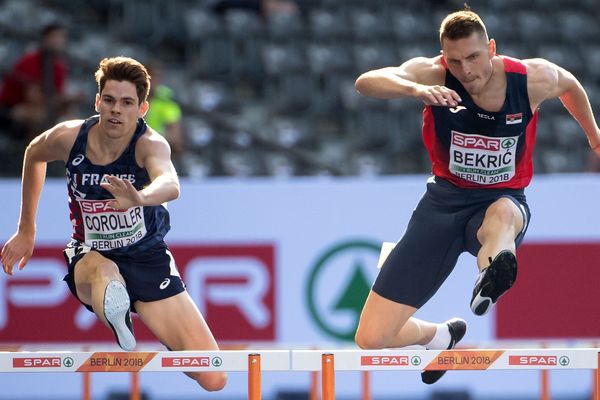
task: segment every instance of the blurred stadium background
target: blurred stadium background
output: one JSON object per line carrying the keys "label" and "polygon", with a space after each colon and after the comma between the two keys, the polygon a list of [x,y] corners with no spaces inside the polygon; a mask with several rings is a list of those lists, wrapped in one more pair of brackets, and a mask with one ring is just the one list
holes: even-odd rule
{"label": "blurred stadium background", "polygon": [[[173,227],[168,238],[183,274],[198,273],[196,259],[216,254],[227,262],[210,265],[205,283],[188,282],[218,339],[233,342],[270,341],[282,346],[289,344],[347,346],[358,310],[346,309],[341,317],[331,313],[339,304],[328,284],[321,284],[317,310],[308,311],[307,284],[327,254],[354,246],[354,252],[330,261],[337,269],[322,274],[328,279],[370,285],[379,242],[396,239],[423,189],[430,164],[420,136],[422,105],[415,101],[377,100],[358,96],[353,85],[358,74],[374,68],[398,64],[416,55],[434,56],[439,50],[437,31],[440,21],[449,12],[463,8],[460,0],[296,0],[297,12],[265,12],[257,9],[255,1],[179,0],[0,0],[0,76],[8,72],[16,59],[37,41],[40,28],[58,20],[68,28],[68,91],[86,94],[71,116],[83,119],[93,113],[93,99],[97,89],[92,76],[101,57],[127,55],[145,62],[160,60],[165,82],[182,108],[186,152],[179,166],[184,188],[182,198],[170,205]],[[594,283],[600,279],[591,262],[600,252],[599,223],[594,203],[600,192],[597,175],[579,173],[599,171],[583,133],[557,99],[541,105],[535,161],[536,175],[529,198],[534,214],[524,253],[537,293],[516,288],[495,317],[473,319],[467,307],[474,276],[472,259],[462,259],[448,282],[420,316],[440,321],[455,313],[469,316],[470,341],[491,341],[504,338],[565,339],[568,346],[577,338],[600,338]],[[60,250],[69,233],[63,179],[50,180],[43,195],[38,226],[38,252],[33,265],[13,277],[0,276],[0,342],[19,340],[37,342],[61,336],[63,344],[111,340],[110,334],[77,313],[78,304],[67,295],[66,286],[55,287],[49,277],[60,279],[63,267]],[[542,56],[572,71],[585,87],[597,117],[600,113],[600,4],[595,0],[472,0],[469,6],[481,15],[501,54],[522,58]],[[451,374],[433,388],[425,388],[416,375],[387,374],[373,383],[385,394],[375,399],[463,400],[538,399],[538,375],[533,373]],[[272,318],[266,325],[237,325],[240,315],[211,301],[207,281],[214,285],[210,293],[217,293],[225,277],[213,275],[242,252],[252,261],[241,267],[264,268],[269,284],[268,296],[259,300],[267,305]],[[79,378],[47,374],[10,376],[0,374],[0,400],[73,399],[79,398]],[[0,189],[8,204],[0,220],[0,241],[8,238],[18,217],[19,181],[24,144],[0,129]],[[142,377],[142,387],[150,400],[200,398],[243,399],[245,377],[234,376],[224,393],[205,394],[180,374],[149,374]],[[308,378],[281,374],[264,380],[265,393],[277,400],[307,399]],[[585,371],[578,375],[562,374],[553,386],[561,400],[589,399],[592,391],[591,373]],[[96,376],[94,399],[127,399],[127,377]],[[340,399],[356,399],[356,374],[339,384]],[[25,301],[29,290],[40,292],[36,300],[54,299],[52,305]],[[65,175],[61,164],[48,169],[51,178]],[[551,284],[573,280],[566,294]],[[333,328],[319,320],[318,313],[329,315],[336,324]],[[40,330],[32,330],[40,315],[47,315]],[[567,208],[574,198],[591,200]],[[562,323],[559,331],[552,326],[558,314]],[[540,313],[532,304],[533,298],[542,301]],[[552,264],[555,274],[543,273]],[[516,316],[530,317],[528,325]],[[548,287],[535,280],[543,276]],[[548,292],[555,302],[547,305]],[[137,331],[143,341],[148,335]]]}
{"label": "blurred stadium background", "polygon": [[[90,116],[95,88],[92,76],[99,60],[108,55],[129,55],[144,61],[158,59],[163,63],[165,83],[174,90],[174,97],[182,106],[187,151],[180,172],[195,177],[218,176],[291,176],[330,175],[361,176],[427,173],[430,165],[420,139],[421,104],[413,101],[383,101],[359,97],[352,84],[361,71],[396,64],[414,55],[435,55],[439,50],[437,28],[444,15],[463,6],[460,0],[299,0],[297,13],[263,12],[244,6],[245,1],[185,0],[91,0],[87,1],[5,0],[0,2],[1,74],[7,71],[18,56],[35,40],[41,25],[57,19],[69,29],[69,89],[85,92],[90,100],[79,105],[78,116]],[[499,53],[522,58],[542,56],[572,71],[582,82],[596,111],[600,102],[600,52],[598,19],[600,11],[596,0],[532,0],[524,3],[514,0],[470,1],[470,6],[483,17],[491,37],[497,40]],[[557,100],[542,105],[535,159],[536,173],[577,172],[588,170],[589,155],[584,135]],[[18,176],[22,157],[10,140],[0,135],[1,176]]]}

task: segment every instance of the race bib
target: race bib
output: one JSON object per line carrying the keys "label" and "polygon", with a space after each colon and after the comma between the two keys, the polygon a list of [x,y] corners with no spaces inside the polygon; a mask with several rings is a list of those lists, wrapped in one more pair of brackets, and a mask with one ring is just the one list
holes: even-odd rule
{"label": "race bib", "polygon": [[84,226],[85,242],[88,246],[98,250],[107,250],[119,248],[131,245],[143,238],[146,234],[146,229],[143,210],[142,206],[133,207],[126,210],[116,210],[108,206],[109,200],[86,200],[80,199],[79,202]]}
{"label": "race bib", "polygon": [[451,131],[450,163],[449,168],[451,173],[460,178],[477,184],[488,185],[506,182],[513,178],[515,174],[515,162],[518,137],[501,137],[497,138],[473,134],[467,134]]}

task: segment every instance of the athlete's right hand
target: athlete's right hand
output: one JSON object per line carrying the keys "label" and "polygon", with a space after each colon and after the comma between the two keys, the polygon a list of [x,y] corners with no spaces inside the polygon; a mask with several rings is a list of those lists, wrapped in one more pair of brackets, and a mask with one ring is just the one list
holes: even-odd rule
{"label": "athlete's right hand", "polygon": [[9,275],[13,275],[13,267],[17,261],[19,270],[22,270],[32,256],[35,240],[35,235],[28,235],[17,231],[6,243],[3,247],[1,253],[1,261],[5,273]]}
{"label": "athlete's right hand", "polygon": [[431,86],[427,85],[418,85],[416,88],[415,96],[421,99],[426,105],[437,106],[456,107],[462,100],[457,92],[444,86],[436,85]]}

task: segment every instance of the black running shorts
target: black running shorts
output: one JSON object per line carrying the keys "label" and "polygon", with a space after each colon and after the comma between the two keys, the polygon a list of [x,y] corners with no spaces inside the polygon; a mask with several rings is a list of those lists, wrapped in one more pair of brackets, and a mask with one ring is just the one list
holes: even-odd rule
{"label": "black running shorts", "polygon": [[[170,297],[185,291],[185,285],[181,279],[170,250],[164,242],[161,242],[142,252],[134,252],[126,254],[113,255],[109,252],[100,252],[101,255],[109,259],[115,263],[124,279],[131,303],[131,310],[135,312],[134,303],[139,300],[145,302],[155,301]],[[78,241],[72,241],[63,252],[68,266],[68,273],[64,278],[71,291],[80,302],[75,288],[74,271],[79,260],[90,251],[96,251]],[[91,305],[81,302],[88,310],[93,311]]]}
{"label": "black running shorts", "polygon": [[522,241],[530,219],[530,212],[523,189],[466,189],[460,188],[439,177],[428,179],[427,189],[413,213],[403,236],[386,259],[371,290],[389,300],[418,308],[425,304],[436,292],[454,268],[461,253],[467,251],[476,256],[481,246],[477,238],[477,232],[483,221],[486,208],[500,198],[505,197],[513,201],[523,213],[524,227],[515,240],[517,247]]}

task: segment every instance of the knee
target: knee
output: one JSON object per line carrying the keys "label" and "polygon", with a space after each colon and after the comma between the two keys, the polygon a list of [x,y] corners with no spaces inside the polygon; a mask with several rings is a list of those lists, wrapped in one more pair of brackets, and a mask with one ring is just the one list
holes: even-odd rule
{"label": "knee", "polygon": [[122,280],[117,265],[113,262],[109,260],[100,260],[96,258],[87,258],[85,257],[77,263],[75,270],[75,280],[77,285],[86,284],[93,284],[96,282],[107,282],[111,280]]}
{"label": "knee", "polygon": [[200,385],[207,391],[213,392],[214,391],[218,391],[222,390],[225,386],[227,382],[227,374],[224,372],[215,372],[213,373],[203,373],[199,374],[198,378],[196,379]]}
{"label": "knee", "polygon": [[513,201],[509,199],[504,197],[499,199],[490,205],[486,213],[487,215],[501,220],[506,222],[510,222],[514,221],[516,212],[516,206]]}
{"label": "knee", "polygon": [[355,335],[355,342],[360,349],[366,350],[379,349],[384,348],[386,344],[384,338],[380,335],[373,332],[373,330],[363,329],[359,328]]}
{"label": "knee", "polygon": [[94,272],[94,276],[95,280],[99,280],[105,282],[113,280],[123,280],[119,273],[117,265],[109,261],[110,262],[104,262],[97,265]]}

